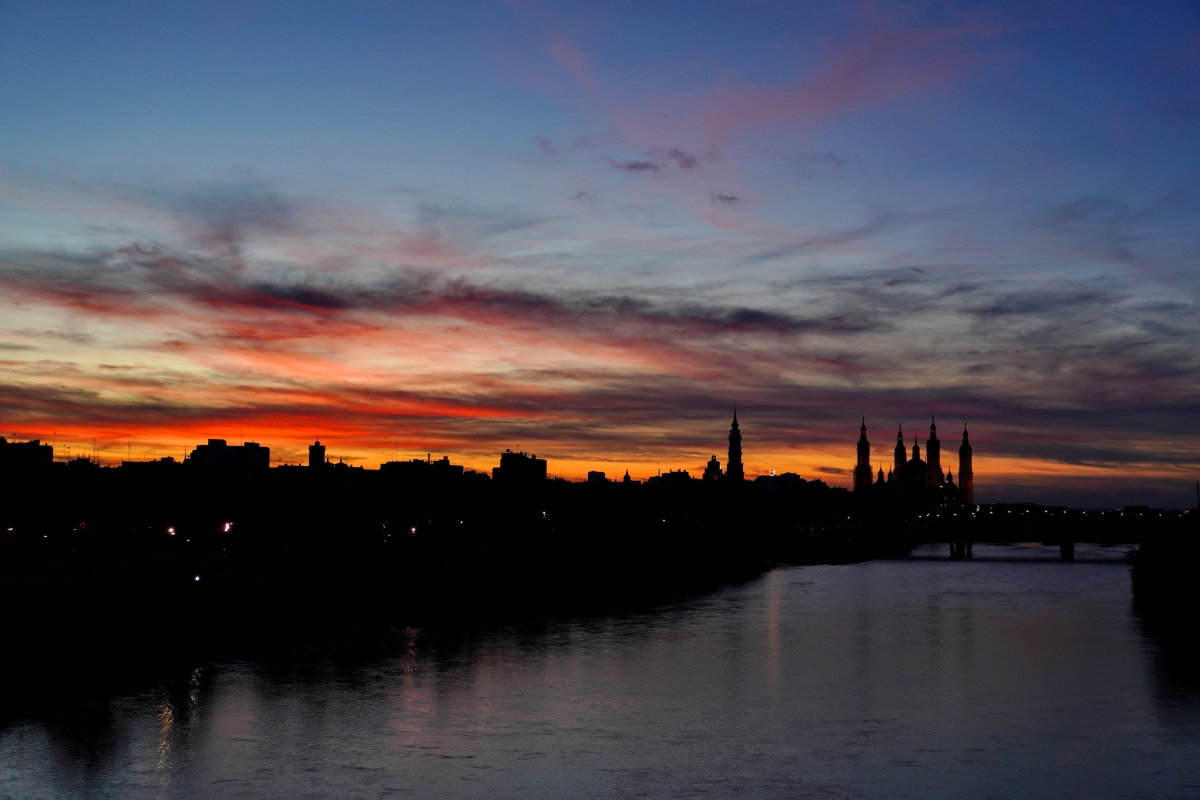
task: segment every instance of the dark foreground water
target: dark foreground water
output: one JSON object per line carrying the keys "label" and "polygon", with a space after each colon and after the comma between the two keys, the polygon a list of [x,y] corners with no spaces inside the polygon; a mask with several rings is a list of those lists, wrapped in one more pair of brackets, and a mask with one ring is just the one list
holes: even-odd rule
{"label": "dark foreground water", "polygon": [[0,795],[23,798],[249,798],[902,797],[925,798],[1200,797],[1200,691],[1173,653],[1148,635],[1131,602],[1127,568],[1113,561],[1120,551],[1080,550],[1079,556],[1101,561],[1070,564],[1031,560],[1058,552],[1033,548],[976,547],[977,556],[1017,559],[951,563],[932,559],[936,548],[904,561],[781,569],[703,597],[634,615],[547,622],[455,635],[406,628],[388,633],[393,644],[313,646],[280,658],[194,663],[171,675],[82,703],[8,719],[0,732]]}

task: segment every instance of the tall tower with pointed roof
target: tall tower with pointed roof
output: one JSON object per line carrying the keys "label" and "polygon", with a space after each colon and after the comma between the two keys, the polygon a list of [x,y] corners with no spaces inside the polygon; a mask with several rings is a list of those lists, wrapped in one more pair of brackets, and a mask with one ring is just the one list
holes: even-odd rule
{"label": "tall tower with pointed roof", "polygon": [[959,482],[960,492],[965,505],[974,506],[973,485],[973,453],[968,436],[967,427],[964,422],[964,427],[962,443],[959,449]]}
{"label": "tall tower with pointed roof", "polygon": [[902,426],[898,426],[898,431],[896,444],[894,452],[894,471],[899,472],[907,462],[907,450],[903,439]]}
{"label": "tall tower with pointed roof", "polygon": [[940,444],[936,434],[936,422],[934,418],[931,422],[929,439],[927,440],[926,455],[927,466],[926,481],[927,488],[932,489],[939,487],[944,483],[944,475],[940,466]]}
{"label": "tall tower with pointed roof", "polygon": [[870,461],[870,445],[867,437],[864,416],[860,430],[860,436],[857,446],[857,462],[854,473],[854,492],[866,492],[872,486],[872,473]]}
{"label": "tall tower with pointed roof", "polygon": [[728,458],[726,466],[726,477],[735,481],[742,481],[744,477],[742,461],[741,436],[735,408],[729,439]]}

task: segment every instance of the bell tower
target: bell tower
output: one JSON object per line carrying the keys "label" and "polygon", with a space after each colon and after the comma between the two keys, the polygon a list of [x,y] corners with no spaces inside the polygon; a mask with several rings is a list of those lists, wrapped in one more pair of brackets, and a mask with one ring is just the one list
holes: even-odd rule
{"label": "bell tower", "polygon": [[959,449],[959,485],[964,504],[970,506],[974,505],[973,486],[973,452],[969,442],[966,424],[964,422],[964,427],[962,443]]}
{"label": "bell tower", "polygon": [[894,471],[899,472],[907,462],[907,449],[903,439],[902,426],[898,426],[897,440],[894,452]]}
{"label": "bell tower", "polygon": [[742,481],[744,477],[741,446],[741,436],[735,409],[729,437],[728,457],[726,467],[726,477],[735,481]]}
{"label": "bell tower", "polygon": [[927,467],[926,476],[926,485],[930,490],[942,485],[944,481],[944,476],[940,466],[940,444],[936,434],[936,421],[932,419],[929,438],[927,441],[926,454]]}
{"label": "bell tower", "polygon": [[860,437],[857,444],[857,462],[854,474],[854,492],[864,492],[869,490],[872,484],[872,473],[870,461],[870,445],[867,437],[864,416],[860,430]]}

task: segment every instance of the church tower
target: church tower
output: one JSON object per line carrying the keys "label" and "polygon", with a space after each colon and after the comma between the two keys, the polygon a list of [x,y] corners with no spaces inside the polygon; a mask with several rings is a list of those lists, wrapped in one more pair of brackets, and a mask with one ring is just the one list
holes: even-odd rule
{"label": "church tower", "polygon": [[926,453],[927,466],[926,479],[926,486],[930,489],[934,489],[942,485],[944,481],[944,475],[940,467],[940,444],[936,434],[936,422],[931,420],[930,435],[927,442]]}
{"label": "church tower", "polygon": [[860,430],[860,438],[857,445],[857,463],[854,474],[854,492],[866,492],[872,486],[872,473],[870,461],[870,446],[867,437],[864,416]]}
{"label": "church tower", "polygon": [[742,462],[741,437],[735,409],[733,420],[729,436],[728,458],[726,466],[726,477],[732,480],[739,481],[744,480],[744,474]]}
{"label": "church tower", "polygon": [[907,450],[904,443],[902,431],[902,425],[898,429],[896,446],[894,452],[894,469],[897,473],[903,468],[907,461]]}
{"label": "church tower", "polygon": [[962,444],[959,449],[959,484],[961,495],[965,504],[969,506],[974,506],[973,485],[972,449],[969,442],[966,424],[964,422],[964,428]]}
{"label": "church tower", "polygon": [[326,448],[317,440],[314,444],[309,446],[309,467],[324,467],[326,459]]}

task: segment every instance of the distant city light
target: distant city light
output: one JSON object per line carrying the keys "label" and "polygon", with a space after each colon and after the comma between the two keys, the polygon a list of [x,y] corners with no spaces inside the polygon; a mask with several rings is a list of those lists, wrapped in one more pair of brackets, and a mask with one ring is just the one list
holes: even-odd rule
{"label": "distant city light", "polygon": [[200,580],[200,576],[195,576],[194,579],[194,581],[198,581]]}
{"label": "distant city light", "polygon": [[231,530],[232,524],[231,522],[226,522],[224,525],[224,532],[228,532]]}

